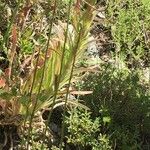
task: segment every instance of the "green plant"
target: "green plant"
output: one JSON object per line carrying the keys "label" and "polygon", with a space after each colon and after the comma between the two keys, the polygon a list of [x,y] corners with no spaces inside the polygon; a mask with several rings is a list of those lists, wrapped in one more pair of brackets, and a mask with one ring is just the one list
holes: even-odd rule
{"label": "green plant", "polygon": [[111,139],[115,146],[115,139],[118,148],[121,149],[125,146],[128,147],[138,147],[142,148],[147,142],[145,139],[149,133],[149,125],[150,120],[149,113],[149,105],[150,107],[149,98],[149,92],[147,84],[143,82],[142,78],[146,78],[138,71],[133,72],[126,68],[119,69],[109,64],[107,65],[101,66],[101,71],[98,73],[87,75],[82,82],[80,86],[81,90],[93,90],[93,94],[84,96],[79,98],[84,99],[84,104],[90,108],[92,113],[91,117],[108,116],[111,118],[111,122],[108,128],[103,128],[105,133],[107,131],[108,134],[112,134]]}
{"label": "green plant", "polygon": [[111,32],[114,43],[116,45],[116,49],[115,53],[116,61],[120,59],[123,59],[131,67],[141,67],[141,65],[147,66],[148,64],[147,62],[149,61],[147,56],[149,56],[149,39],[148,34],[150,25],[149,22],[150,3],[144,0],[142,1],[131,0],[127,0],[123,1],[119,0],[120,1],[108,1],[107,4],[107,18],[109,23],[108,24],[111,28]]}
{"label": "green plant", "polygon": [[[10,122],[12,115],[13,117],[20,115],[23,119],[16,125],[20,126],[24,121],[24,126],[26,125],[26,121],[29,121],[29,130],[27,140],[27,148],[29,148],[29,141],[32,134],[32,121],[35,113],[40,110],[45,109],[49,109],[51,112],[56,106],[64,105],[65,107],[64,113],[65,113],[67,104],[88,108],[78,102],[68,99],[68,95],[70,92],[69,88],[75,73],[74,69],[77,61],[82,55],[87,45],[87,40],[89,31],[93,16],[93,12],[94,10],[92,6],[95,4],[95,1],[87,1],[87,7],[83,9],[79,8],[85,3],[81,1],[69,1],[69,6],[67,7],[67,24],[55,19],[58,11],[57,0],[46,3],[53,8],[51,9],[47,9],[40,6],[37,0],[35,4],[29,1],[24,3],[20,1],[14,6],[15,10],[12,14],[12,18],[9,24],[9,26],[3,38],[2,45],[6,50],[9,62],[8,73],[4,72],[2,74],[4,85],[0,90],[0,97],[4,103],[1,103],[2,111],[5,111],[5,116],[9,116],[8,122],[15,124],[17,122]],[[26,73],[24,78],[21,77],[19,68],[25,72],[27,68],[31,68]],[[39,17],[35,12],[34,8],[39,7]],[[35,29],[35,22],[39,23]],[[66,87],[64,91],[60,90],[65,87]],[[45,133],[47,129],[48,123],[44,132]],[[62,128],[62,135],[63,133],[63,126]],[[28,16],[29,20],[26,20]],[[9,38],[11,35],[11,41]],[[40,22],[36,20],[37,18]],[[17,50],[19,48],[19,53]],[[63,141],[63,134],[62,139]]]}
{"label": "green plant", "polygon": [[101,124],[101,118],[97,118],[94,120],[91,119],[91,113],[86,111],[75,109],[74,109],[69,112],[69,117],[66,117],[65,123],[66,123],[68,134],[67,138],[67,142],[68,144],[71,143],[75,145],[79,149],[84,149],[101,150],[107,150],[111,149],[111,146],[110,146],[108,137],[104,134],[105,135],[101,134],[100,128]]}

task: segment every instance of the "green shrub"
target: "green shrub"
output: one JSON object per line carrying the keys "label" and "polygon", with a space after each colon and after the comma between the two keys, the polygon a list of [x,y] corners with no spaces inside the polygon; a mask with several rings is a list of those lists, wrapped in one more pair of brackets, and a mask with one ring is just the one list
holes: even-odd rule
{"label": "green shrub", "polygon": [[67,131],[68,129],[67,143],[69,143],[73,144],[79,149],[83,149],[100,150],[110,150],[111,148],[108,137],[104,134],[101,134],[100,131],[100,127],[102,122],[101,118],[91,119],[91,113],[86,111],[76,109],[69,111],[69,117],[66,117],[66,125],[68,126]]}
{"label": "green shrub", "polygon": [[121,0],[117,1],[111,0],[107,2],[107,10],[106,8],[107,13],[108,25],[111,29],[112,37],[113,41],[116,46],[116,57],[122,58],[122,59],[126,60],[130,67],[137,67],[145,65],[147,66],[148,64],[149,47],[150,45],[149,38],[149,34],[150,22],[149,24],[150,16],[150,4],[148,1],[144,0],[127,0],[123,1]]}
{"label": "green shrub", "polygon": [[109,116],[111,119],[111,123],[108,128],[104,128],[104,132],[112,134],[111,138],[113,142],[116,140],[117,146],[119,149],[123,149],[124,145],[127,147],[137,146],[137,143],[143,144],[147,141],[141,139],[149,138],[150,132],[150,119],[149,115],[150,111],[149,112],[150,104],[149,97],[150,97],[149,93],[148,88],[143,82],[141,84],[141,78],[142,78],[141,74],[137,71],[131,71],[127,69],[119,69],[115,68],[110,65],[102,67],[102,72],[95,74],[91,74],[85,77],[84,82],[80,85],[82,90],[93,90],[93,94],[82,97],[84,100],[84,104],[91,108],[92,114],[93,117],[97,117],[101,116],[102,117]]}

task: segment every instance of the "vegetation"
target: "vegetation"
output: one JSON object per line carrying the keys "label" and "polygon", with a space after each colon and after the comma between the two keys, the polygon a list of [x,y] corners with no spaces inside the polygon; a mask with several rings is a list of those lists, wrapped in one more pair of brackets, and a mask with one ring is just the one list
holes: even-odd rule
{"label": "vegetation", "polygon": [[95,117],[99,117],[103,120],[108,121],[104,124],[101,123],[102,133],[107,133],[110,137],[113,142],[113,147],[119,149],[142,149],[142,143],[145,147],[149,145],[147,145],[150,133],[148,133],[150,124],[149,109],[150,104],[149,99],[149,93],[148,88],[146,84],[139,80],[143,76],[138,72],[131,72],[126,68],[121,69],[115,68],[110,65],[108,66],[103,66],[103,69],[97,74],[89,75],[84,79],[84,83],[82,84],[82,88],[88,90],[93,90],[93,95],[88,95],[83,98],[87,106],[91,108],[92,113],[91,117],[94,119]]}
{"label": "vegetation", "polygon": [[[91,150],[146,150],[150,149],[150,46],[150,39],[149,35],[150,23],[150,4],[149,0],[111,0],[107,1],[99,0],[32,0],[16,0],[12,1],[8,0],[0,0],[0,27],[0,149],[6,150],[9,149],[35,149],[44,150],[48,149]],[[106,53],[96,52],[100,55],[95,57],[93,47],[98,50],[98,45],[104,45]],[[107,47],[108,41],[111,46]],[[92,53],[89,55],[89,48]],[[98,16],[98,21],[94,22]],[[103,60],[104,56],[107,60]]]}

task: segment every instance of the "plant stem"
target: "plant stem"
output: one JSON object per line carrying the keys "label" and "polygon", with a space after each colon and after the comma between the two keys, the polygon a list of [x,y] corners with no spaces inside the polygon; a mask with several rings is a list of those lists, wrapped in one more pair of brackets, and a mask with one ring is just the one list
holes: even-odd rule
{"label": "plant stem", "polygon": [[[15,9],[10,22],[7,29],[5,34],[4,37],[3,41],[2,42],[1,49],[4,50],[8,55],[8,46],[9,34],[12,26],[16,17],[19,7],[21,3],[21,0],[19,0],[17,4],[16,9]],[[5,50],[4,48],[4,43],[6,48]]]}
{"label": "plant stem", "polygon": [[69,88],[70,88],[71,81],[73,74],[74,68],[76,57],[77,50],[78,50],[81,38],[81,30],[83,29],[80,29],[77,42],[74,48],[73,47],[74,55],[72,65],[70,76],[68,84],[67,91],[65,99],[65,103],[63,113],[63,119],[61,133],[60,146],[59,145],[60,150],[62,150],[63,142],[64,135],[65,121],[66,109],[69,92]]}
{"label": "plant stem", "polygon": [[30,120],[29,125],[28,135],[27,142],[27,149],[29,149],[29,142],[30,136],[32,133],[32,122],[36,109],[36,108],[38,101],[41,90],[44,77],[45,70],[46,66],[47,55],[50,41],[52,28],[55,17],[57,2],[56,0],[55,0],[54,5],[54,7],[52,19],[50,23],[49,31],[48,40],[46,46],[46,48],[44,60],[43,72],[42,70],[41,80],[39,86],[38,92],[36,97],[34,106],[33,107],[33,111],[32,111]]}
{"label": "plant stem", "polygon": [[[69,25],[70,17],[71,8],[72,0],[69,1],[69,2],[67,19],[67,25],[66,29],[64,42],[62,56],[61,57],[61,61],[60,72],[58,78],[59,79],[55,81],[57,82],[55,85],[55,91],[53,99],[53,101],[51,109],[52,111],[55,104],[56,98],[57,100],[57,95],[58,91],[61,78],[63,66],[63,62],[66,48],[66,44],[68,35],[68,29]],[[52,112],[51,110],[48,116],[47,122],[44,132],[43,130],[44,135],[45,135],[48,128],[48,124],[50,120],[52,113]],[[43,148],[43,142],[41,148],[42,150]]]}

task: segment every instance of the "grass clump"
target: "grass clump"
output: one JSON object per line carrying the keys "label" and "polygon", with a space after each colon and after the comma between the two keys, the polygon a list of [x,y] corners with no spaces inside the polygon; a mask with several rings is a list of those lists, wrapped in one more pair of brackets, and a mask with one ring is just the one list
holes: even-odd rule
{"label": "grass clump", "polygon": [[[89,30],[92,22],[95,1],[87,1],[88,4],[86,8],[80,9],[86,3],[77,1],[67,1],[68,5],[64,3],[62,4],[57,0],[45,2],[39,1],[28,1],[24,2],[20,0],[14,3],[8,1],[1,3],[7,6],[6,10],[10,10],[10,17],[6,13],[6,18],[8,19],[6,31],[2,35],[1,46],[2,52],[4,52],[9,62],[7,67],[3,69],[0,80],[3,84],[0,88],[1,111],[4,116],[4,119],[0,120],[0,125],[14,125],[18,127],[23,126],[24,130],[24,135],[27,130],[27,137],[21,142],[25,144],[26,149],[29,149],[32,144],[33,147],[34,143],[32,138],[33,132],[32,123],[33,123],[35,114],[39,111],[47,109],[50,111],[43,133],[46,134],[49,127],[49,121],[51,117],[52,110],[57,107],[63,105],[64,110],[63,114],[65,114],[68,104],[79,106],[79,102],[68,99],[68,96],[70,92],[70,86],[72,82],[72,78],[74,77],[74,69],[77,61],[82,55],[88,43]],[[58,146],[62,149],[62,145],[64,138],[64,120],[62,124],[61,139]],[[60,10],[65,8],[62,6],[65,6],[66,15],[63,21],[58,20],[61,16]],[[45,139],[43,135],[41,146],[41,149],[45,148],[44,143]],[[81,104],[80,106],[86,107]],[[11,119],[17,117],[17,119]]]}
{"label": "grass clump", "polygon": [[67,134],[67,143],[71,145],[71,144],[80,149],[103,150],[110,150],[111,148],[109,141],[109,139],[105,134],[101,134],[100,131],[101,122],[102,122],[101,118],[97,118],[93,120],[91,118],[91,113],[83,110],[75,109],[69,112],[69,117],[66,117],[65,123],[66,123],[68,133]]}

